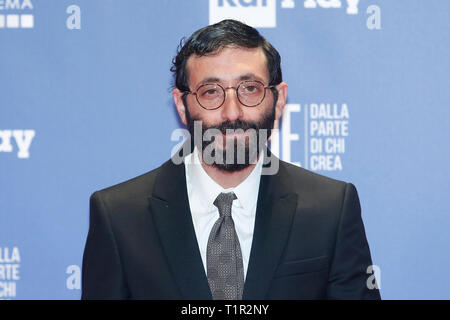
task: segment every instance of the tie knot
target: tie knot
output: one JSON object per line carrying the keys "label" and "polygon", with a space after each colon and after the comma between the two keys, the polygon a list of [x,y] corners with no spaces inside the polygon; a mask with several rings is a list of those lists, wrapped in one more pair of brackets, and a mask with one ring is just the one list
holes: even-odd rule
{"label": "tie knot", "polygon": [[213,204],[218,208],[220,217],[221,216],[231,216],[231,209],[233,200],[237,198],[233,191],[228,193],[220,193],[215,200]]}

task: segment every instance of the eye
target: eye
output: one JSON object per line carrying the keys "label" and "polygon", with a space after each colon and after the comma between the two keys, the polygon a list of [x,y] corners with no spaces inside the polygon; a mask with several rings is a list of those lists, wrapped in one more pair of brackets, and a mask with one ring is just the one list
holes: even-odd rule
{"label": "eye", "polygon": [[210,88],[212,89],[208,89],[203,92],[202,93],[203,96],[211,96],[216,95],[218,94],[218,90],[214,88]]}
{"label": "eye", "polygon": [[244,94],[251,95],[259,94],[261,90],[260,86],[259,84],[251,83],[246,83],[248,84],[243,84],[240,91]]}
{"label": "eye", "polygon": [[248,86],[244,86],[245,91],[251,93],[256,91],[259,89],[256,86],[252,85],[246,85]]}
{"label": "eye", "polygon": [[201,98],[208,99],[214,99],[222,95],[223,94],[221,88],[217,85],[212,84],[208,84],[199,88],[198,92]]}

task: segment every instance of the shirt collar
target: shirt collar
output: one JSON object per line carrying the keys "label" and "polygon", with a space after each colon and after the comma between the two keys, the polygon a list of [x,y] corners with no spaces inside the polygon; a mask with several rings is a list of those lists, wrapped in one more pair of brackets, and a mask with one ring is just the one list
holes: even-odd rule
{"label": "shirt collar", "polygon": [[217,196],[222,192],[234,192],[237,198],[234,204],[239,207],[243,208],[245,213],[251,213],[253,206],[255,206],[257,201],[264,154],[262,153],[256,165],[253,169],[249,176],[236,187],[225,189],[215,182],[205,171],[200,162],[197,148],[195,147],[192,153],[190,154],[184,159],[185,163],[187,182],[190,186],[191,193],[190,196],[194,197],[204,205],[206,212],[217,210],[213,203]]}

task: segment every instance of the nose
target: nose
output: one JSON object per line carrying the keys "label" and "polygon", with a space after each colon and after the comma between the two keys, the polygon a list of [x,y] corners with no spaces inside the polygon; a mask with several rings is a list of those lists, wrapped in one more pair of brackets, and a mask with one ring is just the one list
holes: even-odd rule
{"label": "nose", "polygon": [[233,87],[228,87],[224,89],[226,93],[223,107],[221,108],[222,112],[222,118],[225,120],[235,121],[243,116],[243,112],[242,107],[238,99],[237,100],[236,89]]}

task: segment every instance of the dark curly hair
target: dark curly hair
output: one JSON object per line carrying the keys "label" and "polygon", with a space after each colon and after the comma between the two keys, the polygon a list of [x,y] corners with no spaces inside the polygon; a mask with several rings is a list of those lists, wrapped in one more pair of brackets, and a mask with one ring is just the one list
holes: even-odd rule
{"label": "dark curly hair", "polygon": [[174,74],[174,86],[183,92],[189,91],[188,74],[186,67],[187,60],[193,54],[199,56],[215,53],[220,49],[224,47],[231,46],[247,48],[262,48],[267,60],[267,67],[269,75],[269,85],[277,85],[282,82],[282,75],[280,63],[281,58],[277,50],[254,28],[235,20],[227,19],[212,25],[207,26],[196,31],[191,36],[185,43],[183,38],[179,46],[177,55],[173,58],[171,70]]}

